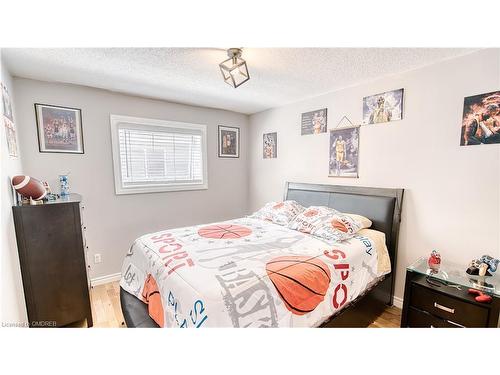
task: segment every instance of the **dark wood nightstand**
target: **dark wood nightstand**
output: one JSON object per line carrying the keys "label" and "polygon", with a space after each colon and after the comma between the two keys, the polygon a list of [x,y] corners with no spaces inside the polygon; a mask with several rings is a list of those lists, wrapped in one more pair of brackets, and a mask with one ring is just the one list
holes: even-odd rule
{"label": "dark wood nightstand", "polygon": [[[445,327],[449,328],[464,327],[498,327],[500,310],[500,275],[482,277],[469,275],[464,271],[467,267],[444,262],[441,265],[439,272],[433,274],[427,265],[427,259],[422,258],[407,268],[401,327]],[[474,296],[468,293],[469,288],[477,289],[494,297],[491,303],[480,303],[475,301]]]}

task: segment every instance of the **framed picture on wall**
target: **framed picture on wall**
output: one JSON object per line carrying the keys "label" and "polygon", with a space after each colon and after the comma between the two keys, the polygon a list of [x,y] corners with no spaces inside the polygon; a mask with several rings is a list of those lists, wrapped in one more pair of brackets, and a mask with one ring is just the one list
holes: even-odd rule
{"label": "framed picture on wall", "polygon": [[500,91],[466,97],[464,99],[463,117],[462,120],[460,145],[463,146],[500,143]]}
{"label": "framed picture on wall", "polygon": [[70,153],[83,154],[84,152],[81,109],[35,103],[35,110],[38,133],[39,151],[53,153]]}
{"label": "framed picture on wall", "polygon": [[363,98],[363,124],[370,124],[383,123],[400,120],[403,118],[403,109],[404,89],[400,89],[369,96]]}
{"label": "framed picture on wall", "polygon": [[277,134],[278,133],[275,132],[271,133],[265,133],[263,136],[263,159],[277,158]]}
{"label": "framed picture on wall", "polygon": [[219,126],[218,129],[218,156],[221,158],[239,158],[239,133],[240,129],[235,127]]}
{"label": "framed picture on wall", "polygon": [[5,131],[7,143],[8,152],[9,156],[14,157],[18,157],[17,141],[15,125],[14,124],[8,117],[4,116],[4,121]]}
{"label": "framed picture on wall", "polygon": [[6,86],[2,83],[0,83],[2,94],[1,92],[2,100],[3,112],[4,116],[8,118],[11,122],[14,121],[13,116],[12,105],[10,96]]}
{"label": "framed picture on wall", "polygon": [[359,126],[353,127],[337,128],[330,131],[329,173],[329,177],[347,177],[358,178],[359,142]]}
{"label": "framed picture on wall", "polygon": [[327,108],[323,108],[318,110],[302,113],[301,118],[301,135],[318,134],[327,132]]}

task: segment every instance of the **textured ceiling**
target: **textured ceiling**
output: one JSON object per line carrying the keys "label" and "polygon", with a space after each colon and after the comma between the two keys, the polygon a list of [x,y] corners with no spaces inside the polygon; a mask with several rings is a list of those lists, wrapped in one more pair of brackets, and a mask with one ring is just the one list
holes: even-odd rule
{"label": "textured ceiling", "polygon": [[242,57],[247,60],[251,79],[236,90],[223,82],[218,63],[227,58],[225,50],[217,48],[134,48],[66,49],[2,49],[3,57],[10,72],[15,76],[43,80],[77,84],[175,102],[230,110],[250,114],[377,78],[381,76],[398,73],[471,52],[471,49],[357,48],[330,48],[326,49],[306,48],[244,48]]}

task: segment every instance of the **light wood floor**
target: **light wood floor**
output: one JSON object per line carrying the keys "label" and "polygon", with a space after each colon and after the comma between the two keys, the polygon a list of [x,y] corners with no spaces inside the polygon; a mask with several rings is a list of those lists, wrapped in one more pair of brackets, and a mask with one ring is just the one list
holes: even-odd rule
{"label": "light wood floor", "polygon": [[[109,327],[116,328],[125,327],[123,316],[121,311],[119,295],[119,282],[113,282],[93,287],[91,290],[92,314],[93,314],[94,327]],[[396,328],[400,326],[401,310],[395,307],[388,307],[379,318],[368,327],[373,328]],[[73,324],[72,327],[86,327],[86,321]]]}

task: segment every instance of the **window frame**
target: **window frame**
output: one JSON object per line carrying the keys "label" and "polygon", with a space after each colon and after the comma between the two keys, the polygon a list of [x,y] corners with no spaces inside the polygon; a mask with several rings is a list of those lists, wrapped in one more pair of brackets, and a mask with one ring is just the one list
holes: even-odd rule
{"label": "window frame", "polygon": [[[208,189],[207,146],[207,126],[202,124],[198,124],[146,118],[110,114],[110,119],[111,139],[113,163],[113,170],[116,195],[178,191],[203,190]],[[201,143],[202,151],[202,166],[203,170],[202,177],[202,182],[190,183],[173,183],[165,184],[133,186],[127,187],[123,185],[120,154],[119,133],[120,125],[125,123],[133,126],[131,127],[147,130],[152,127],[169,129],[168,128],[200,131],[202,135]]]}

